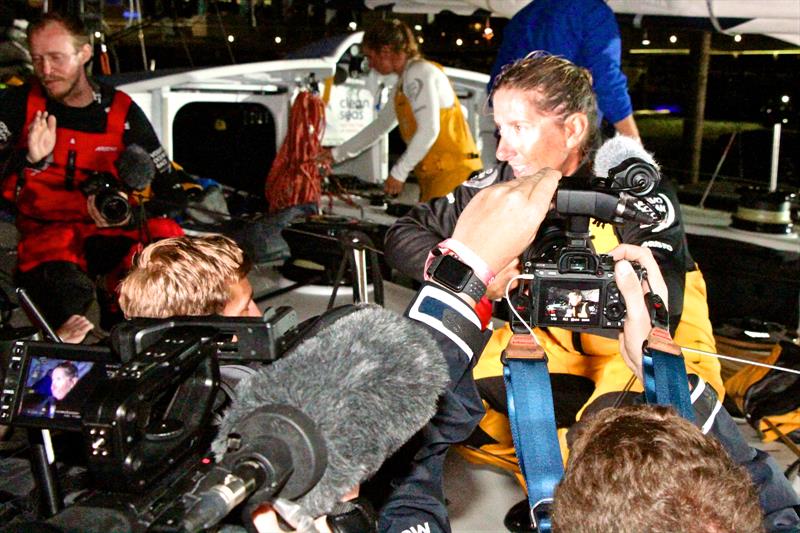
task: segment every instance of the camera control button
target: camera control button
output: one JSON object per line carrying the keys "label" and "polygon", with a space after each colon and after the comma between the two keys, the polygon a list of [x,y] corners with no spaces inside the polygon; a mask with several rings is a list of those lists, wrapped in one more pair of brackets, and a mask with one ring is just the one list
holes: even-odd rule
{"label": "camera control button", "polygon": [[623,304],[619,302],[615,302],[608,305],[605,310],[605,314],[608,319],[612,321],[618,321],[622,319],[625,314],[625,308]]}

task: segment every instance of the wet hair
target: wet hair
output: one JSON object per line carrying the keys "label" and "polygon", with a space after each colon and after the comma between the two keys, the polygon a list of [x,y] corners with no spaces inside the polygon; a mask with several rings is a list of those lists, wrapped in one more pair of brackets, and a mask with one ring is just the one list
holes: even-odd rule
{"label": "wet hair", "polygon": [[128,318],[139,317],[162,318],[176,316],[201,316],[221,313],[231,297],[231,287],[245,277],[252,267],[252,263],[237,244],[229,238],[221,235],[198,237],[178,237],[166,239],[151,244],[135,257],[131,270],[121,283],[119,301],[122,310]]}
{"label": "wet hair", "polygon": [[598,117],[596,97],[592,87],[592,76],[588,70],[572,63],[563,57],[552,55],[541,51],[537,51],[506,66],[495,79],[492,91],[492,96],[502,89],[523,91],[529,94],[530,103],[536,107],[539,112],[556,117],[562,122],[571,114],[582,113],[587,116],[589,128],[581,148],[584,156],[593,145],[598,135]]}
{"label": "wet hair", "polygon": [[712,533],[762,532],[762,513],[755,488],[747,471],[733,461],[719,442],[667,407],[647,405],[603,409],[587,421],[572,446],[565,476],[555,490],[552,520],[553,532],[596,531],[667,533],[678,531],[702,531]]}
{"label": "wet hair", "polygon": [[68,361],[65,361],[60,363],[53,368],[53,372],[57,369],[62,369],[67,377],[77,379],[78,377],[78,369],[73,363]]}
{"label": "wet hair", "polygon": [[404,22],[394,19],[382,20],[375,23],[366,30],[362,39],[362,48],[368,48],[373,51],[378,52],[382,46],[387,46],[394,52],[403,52],[410,58],[417,58],[421,56],[416,39],[412,31]]}
{"label": "wet hair", "polygon": [[87,44],[91,43],[86,27],[80,19],[76,17],[56,12],[50,12],[43,15],[30,25],[27,32],[29,45],[32,36],[37,32],[52,24],[59,24],[70,34],[73,40],[73,44],[76,50]]}

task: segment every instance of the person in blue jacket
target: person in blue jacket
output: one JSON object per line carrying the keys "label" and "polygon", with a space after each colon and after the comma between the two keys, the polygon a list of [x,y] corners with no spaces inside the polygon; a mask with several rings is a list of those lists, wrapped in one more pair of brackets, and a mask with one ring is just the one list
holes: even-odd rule
{"label": "person in blue jacket", "polygon": [[639,135],[627,86],[627,79],[621,69],[621,41],[619,29],[613,12],[603,0],[534,0],[514,15],[505,28],[501,45],[491,71],[489,89],[493,86],[494,80],[503,67],[537,50],[564,57],[573,63],[588,69],[593,76],[593,88],[597,96],[601,119],[605,118],[619,133],[638,139]]}

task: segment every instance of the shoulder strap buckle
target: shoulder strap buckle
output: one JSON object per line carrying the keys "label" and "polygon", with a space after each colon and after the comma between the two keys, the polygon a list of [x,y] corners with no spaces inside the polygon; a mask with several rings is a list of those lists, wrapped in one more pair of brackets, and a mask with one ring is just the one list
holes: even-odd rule
{"label": "shoulder strap buckle", "polygon": [[547,362],[548,358],[544,350],[538,343],[534,336],[529,333],[514,333],[503,351],[501,355],[501,362],[506,365],[508,359],[542,361]]}

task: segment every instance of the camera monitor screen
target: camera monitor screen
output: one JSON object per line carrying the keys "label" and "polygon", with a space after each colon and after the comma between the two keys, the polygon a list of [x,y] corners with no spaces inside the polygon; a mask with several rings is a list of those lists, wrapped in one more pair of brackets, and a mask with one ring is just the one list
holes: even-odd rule
{"label": "camera monitor screen", "polygon": [[598,326],[600,322],[600,288],[594,283],[563,279],[558,281],[550,280],[542,283],[540,288],[537,323],[541,324],[573,326]]}
{"label": "camera monitor screen", "polygon": [[81,409],[98,383],[109,378],[109,369],[119,365],[108,365],[98,353],[85,353],[80,356],[67,358],[67,353],[47,353],[47,355],[38,355],[29,349],[23,371],[18,406],[13,422],[23,425],[31,425],[39,427],[70,429],[80,429]]}

